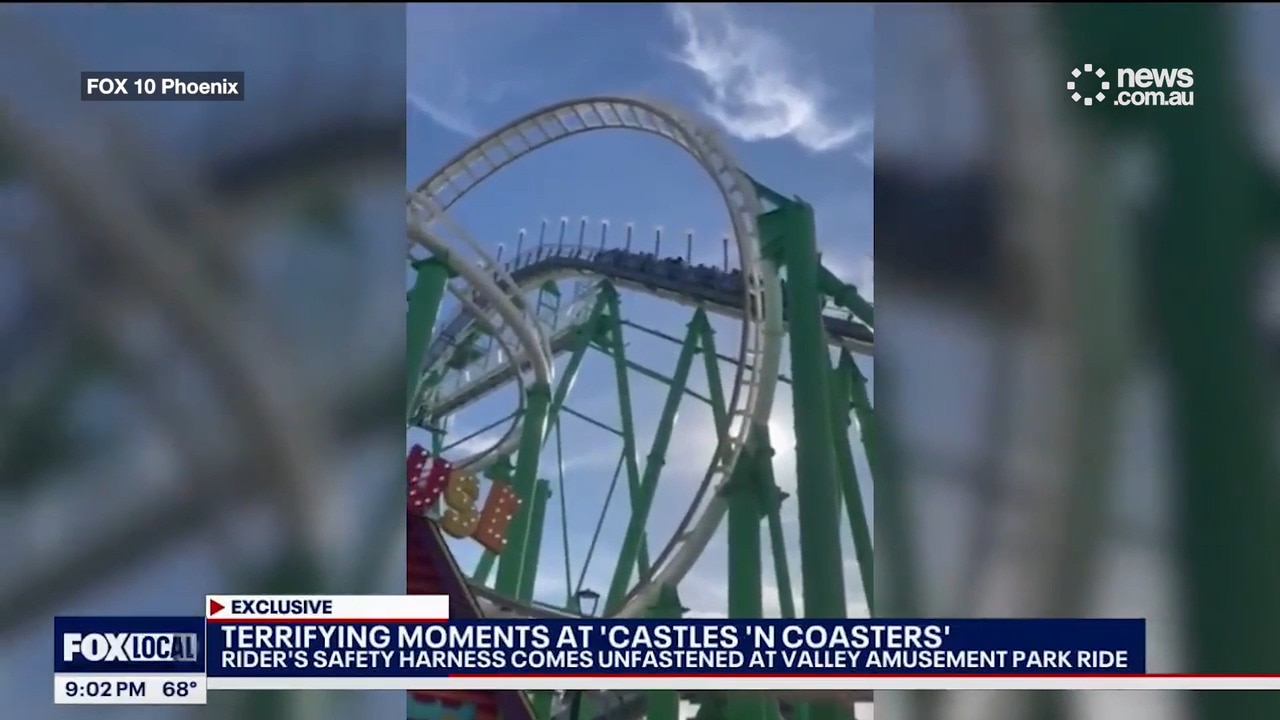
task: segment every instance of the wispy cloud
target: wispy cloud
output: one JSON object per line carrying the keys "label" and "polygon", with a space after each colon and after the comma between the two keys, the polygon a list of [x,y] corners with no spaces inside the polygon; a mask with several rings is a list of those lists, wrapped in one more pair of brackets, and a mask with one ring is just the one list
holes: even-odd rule
{"label": "wispy cloud", "polygon": [[420,112],[445,129],[468,138],[475,138],[481,134],[473,120],[467,116],[458,105],[451,108],[441,105],[434,104],[421,96],[411,93],[406,97],[410,106]]}
{"label": "wispy cloud", "polygon": [[445,129],[470,138],[478,137],[494,120],[495,106],[513,93],[526,92],[538,82],[527,63],[519,60],[528,53],[529,43],[564,11],[564,7],[552,4],[538,5],[431,3],[413,3],[406,9],[406,29],[409,34],[406,59],[407,98],[410,106]]}
{"label": "wispy cloud", "polygon": [[864,139],[873,130],[870,117],[840,120],[831,117],[827,104],[830,92],[822,82],[803,76],[794,66],[791,52],[779,38],[763,30],[744,25],[726,5],[698,5],[679,3],[670,6],[670,15],[683,41],[674,59],[697,73],[711,95],[703,100],[704,110],[730,134],[745,141],[773,140],[789,138],[812,152],[824,152],[845,148]]}

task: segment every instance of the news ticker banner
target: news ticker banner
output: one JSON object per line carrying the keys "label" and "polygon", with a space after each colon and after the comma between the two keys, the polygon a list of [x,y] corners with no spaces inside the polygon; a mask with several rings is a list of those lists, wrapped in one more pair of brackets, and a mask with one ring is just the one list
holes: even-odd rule
{"label": "news ticker banner", "polygon": [[451,620],[446,596],[208,596],[204,617],[60,617],[55,619],[55,702],[63,704],[201,704],[210,690],[555,690],[1074,689],[1280,689],[1278,678],[1198,677],[1146,674],[1146,622],[1138,619],[1031,620]]}

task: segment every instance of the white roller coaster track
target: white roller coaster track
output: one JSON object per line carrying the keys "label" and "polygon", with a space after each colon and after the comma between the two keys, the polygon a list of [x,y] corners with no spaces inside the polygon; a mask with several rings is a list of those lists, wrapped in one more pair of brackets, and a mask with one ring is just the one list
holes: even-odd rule
{"label": "white roller coaster track", "polygon": [[[501,317],[494,318],[492,314],[482,309],[464,291],[451,284],[448,288],[458,301],[462,309],[470,314],[491,336],[508,358],[521,358],[522,354],[513,348],[502,332]],[[517,411],[503,436],[494,446],[498,448],[514,447],[519,443],[520,429],[519,419],[524,408],[527,384],[523,373],[516,372],[513,377],[517,385],[517,395],[519,404]],[[473,457],[460,463],[459,468],[467,472],[476,472],[480,469],[477,461],[483,458]],[[492,458],[492,450],[485,450],[489,453]]]}
{"label": "white roller coaster track", "polygon": [[[481,317],[490,318],[495,337],[503,337],[509,329],[519,344],[518,356],[531,366],[535,383],[549,385],[552,379],[552,362],[550,345],[535,318],[526,317],[526,306],[514,281],[461,226],[451,220],[432,197],[421,198],[410,195],[407,218],[410,239],[420,244],[436,256],[441,258],[464,280],[466,285],[493,310],[496,317],[475,307]],[[496,445],[457,462],[459,468],[471,472],[479,472],[505,454],[514,450],[519,441],[519,434],[515,425]],[[459,242],[468,246],[478,257],[478,262],[469,262],[454,251],[453,246]],[[451,231],[456,242],[451,243],[438,235],[442,231]],[[467,292],[455,286],[451,289],[458,298]]]}
{"label": "white roller coaster track", "polygon": [[[763,258],[756,219],[763,209],[753,184],[739,168],[716,134],[660,103],[633,98],[602,96],[564,102],[535,111],[486,136],[449,162],[409,194],[408,214],[410,238],[444,260],[519,338],[519,355],[532,365],[535,382],[550,382],[551,372],[549,345],[538,323],[527,315],[518,287],[496,262],[444,215],[453,204],[492,175],[526,155],[562,139],[597,130],[628,129],[660,136],[684,149],[715,182],[729,215],[744,280],[744,310],[738,366],[729,403],[730,424],[702,484],[716,489],[700,508],[697,498],[672,538],[653,563],[653,579],[634,588],[614,617],[633,617],[646,611],[664,585],[678,585],[705,549],[728,510],[719,490],[731,475],[755,427],[767,423],[775,395],[784,327],[780,280],[776,263]],[[438,232],[441,225],[448,227],[481,258],[475,264],[456,254]],[[463,461],[471,468],[482,467],[511,449],[501,444]]]}

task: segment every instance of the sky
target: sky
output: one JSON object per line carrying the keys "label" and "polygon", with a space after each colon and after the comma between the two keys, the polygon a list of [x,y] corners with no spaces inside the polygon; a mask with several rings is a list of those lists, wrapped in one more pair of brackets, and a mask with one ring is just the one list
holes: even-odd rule
{"label": "sky", "polygon": [[[870,10],[852,6],[830,6],[798,15],[771,4],[674,6],[627,4],[607,6],[429,4],[409,7],[409,181],[415,184],[479,134],[553,102],[596,94],[634,95],[664,100],[710,119],[729,140],[742,165],[768,185],[805,198],[817,207],[827,259],[870,280],[871,42]],[[508,238],[545,218],[589,216],[681,233],[688,229],[715,236],[727,227],[720,207],[709,199],[709,185],[677,151],[652,138],[625,133],[606,133],[547,149],[501,175],[484,194],[502,201],[484,204],[483,223],[467,222],[474,232]]]}
{"label": "sky", "polygon": [[[677,106],[719,132],[742,168],[764,184],[814,204],[823,263],[870,298],[874,296],[871,237],[872,83],[871,12],[865,5],[822,5],[797,14],[777,5],[432,5],[411,5],[408,13],[409,187],[415,186],[475,140],[530,112],[564,100],[595,95],[640,96]],[[552,243],[562,217],[569,222],[569,242],[575,242],[580,221],[588,219],[588,244],[597,244],[600,222],[609,222],[608,246],[621,245],[622,226],[629,223],[651,246],[656,229],[663,230],[663,255],[685,253],[684,234],[693,232],[693,261],[720,264],[727,217],[713,184],[677,146],[640,133],[613,131],[574,137],[523,157],[464,198],[451,213],[491,255],[512,256],[518,231],[527,229],[526,252],[547,220]],[[542,457],[538,475],[553,482],[535,597],[561,606],[582,572],[586,588],[606,593],[629,510],[625,498],[612,502],[591,566],[584,572],[582,561],[606,498],[621,446],[615,438],[579,419],[564,416],[562,455],[551,440]],[[707,408],[687,399],[682,406],[648,527],[650,548],[656,552],[672,534],[706,468],[715,439]],[[682,601],[694,616],[722,616],[726,609],[726,549],[723,528],[680,587]],[[617,428],[617,385],[607,357],[590,354],[566,405]],[[623,292],[622,307],[626,319],[681,337],[692,310],[637,293]],[[770,423],[779,485],[795,490],[793,411],[788,387],[781,387]],[[665,385],[630,373],[641,468],[665,395]],[[451,419],[451,438],[464,436],[512,412],[518,399],[509,387],[467,407]],[[679,348],[632,331],[628,338],[627,357],[669,375]],[[793,498],[782,509],[793,583],[800,588],[798,525]],[[851,615],[867,614],[852,560],[842,567]],[[719,351],[736,356],[737,321],[714,317]],[[479,553],[474,543],[460,540],[452,548],[464,569],[473,567]],[[763,581],[767,614],[777,615],[776,583],[768,566]],[[454,450],[453,458],[491,446],[501,428]],[[689,387],[700,392],[707,385],[703,372],[695,368]],[[842,519],[843,558],[853,558],[848,529]],[[570,553],[569,588],[562,565],[566,543]],[[863,484],[868,476],[860,448],[856,458]],[[425,442],[426,434],[411,430],[408,442]],[[560,461],[564,467],[564,493],[557,487]]]}

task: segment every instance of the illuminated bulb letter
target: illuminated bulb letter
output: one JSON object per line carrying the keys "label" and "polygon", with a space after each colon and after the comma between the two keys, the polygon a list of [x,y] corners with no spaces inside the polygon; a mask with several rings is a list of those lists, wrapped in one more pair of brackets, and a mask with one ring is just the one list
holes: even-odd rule
{"label": "illuminated bulb letter", "polygon": [[415,445],[411,451],[407,462],[408,484],[408,511],[413,512],[420,512],[433,506],[445,488],[453,465],[439,457],[431,458],[421,446]]}
{"label": "illuminated bulb letter", "polygon": [[498,554],[506,547],[506,533],[521,502],[509,485],[501,482],[494,482],[486,499],[480,518],[479,524],[473,535],[474,539],[489,551]]}
{"label": "illuminated bulb letter", "polygon": [[432,459],[429,469],[420,480],[418,487],[418,495],[425,506],[432,506],[445,490],[453,473],[452,464],[445,460],[437,457]]}
{"label": "illuminated bulb letter", "polygon": [[450,479],[444,493],[444,500],[447,507],[440,522],[442,528],[449,534],[457,538],[470,537],[475,531],[480,521],[480,515],[475,506],[479,493],[479,482],[476,477],[466,474],[454,474]]}
{"label": "illuminated bulb letter", "polygon": [[410,450],[407,457],[407,482],[412,485],[421,474],[423,470],[427,465],[428,459],[426,450],[420,445],[415,444]]}

